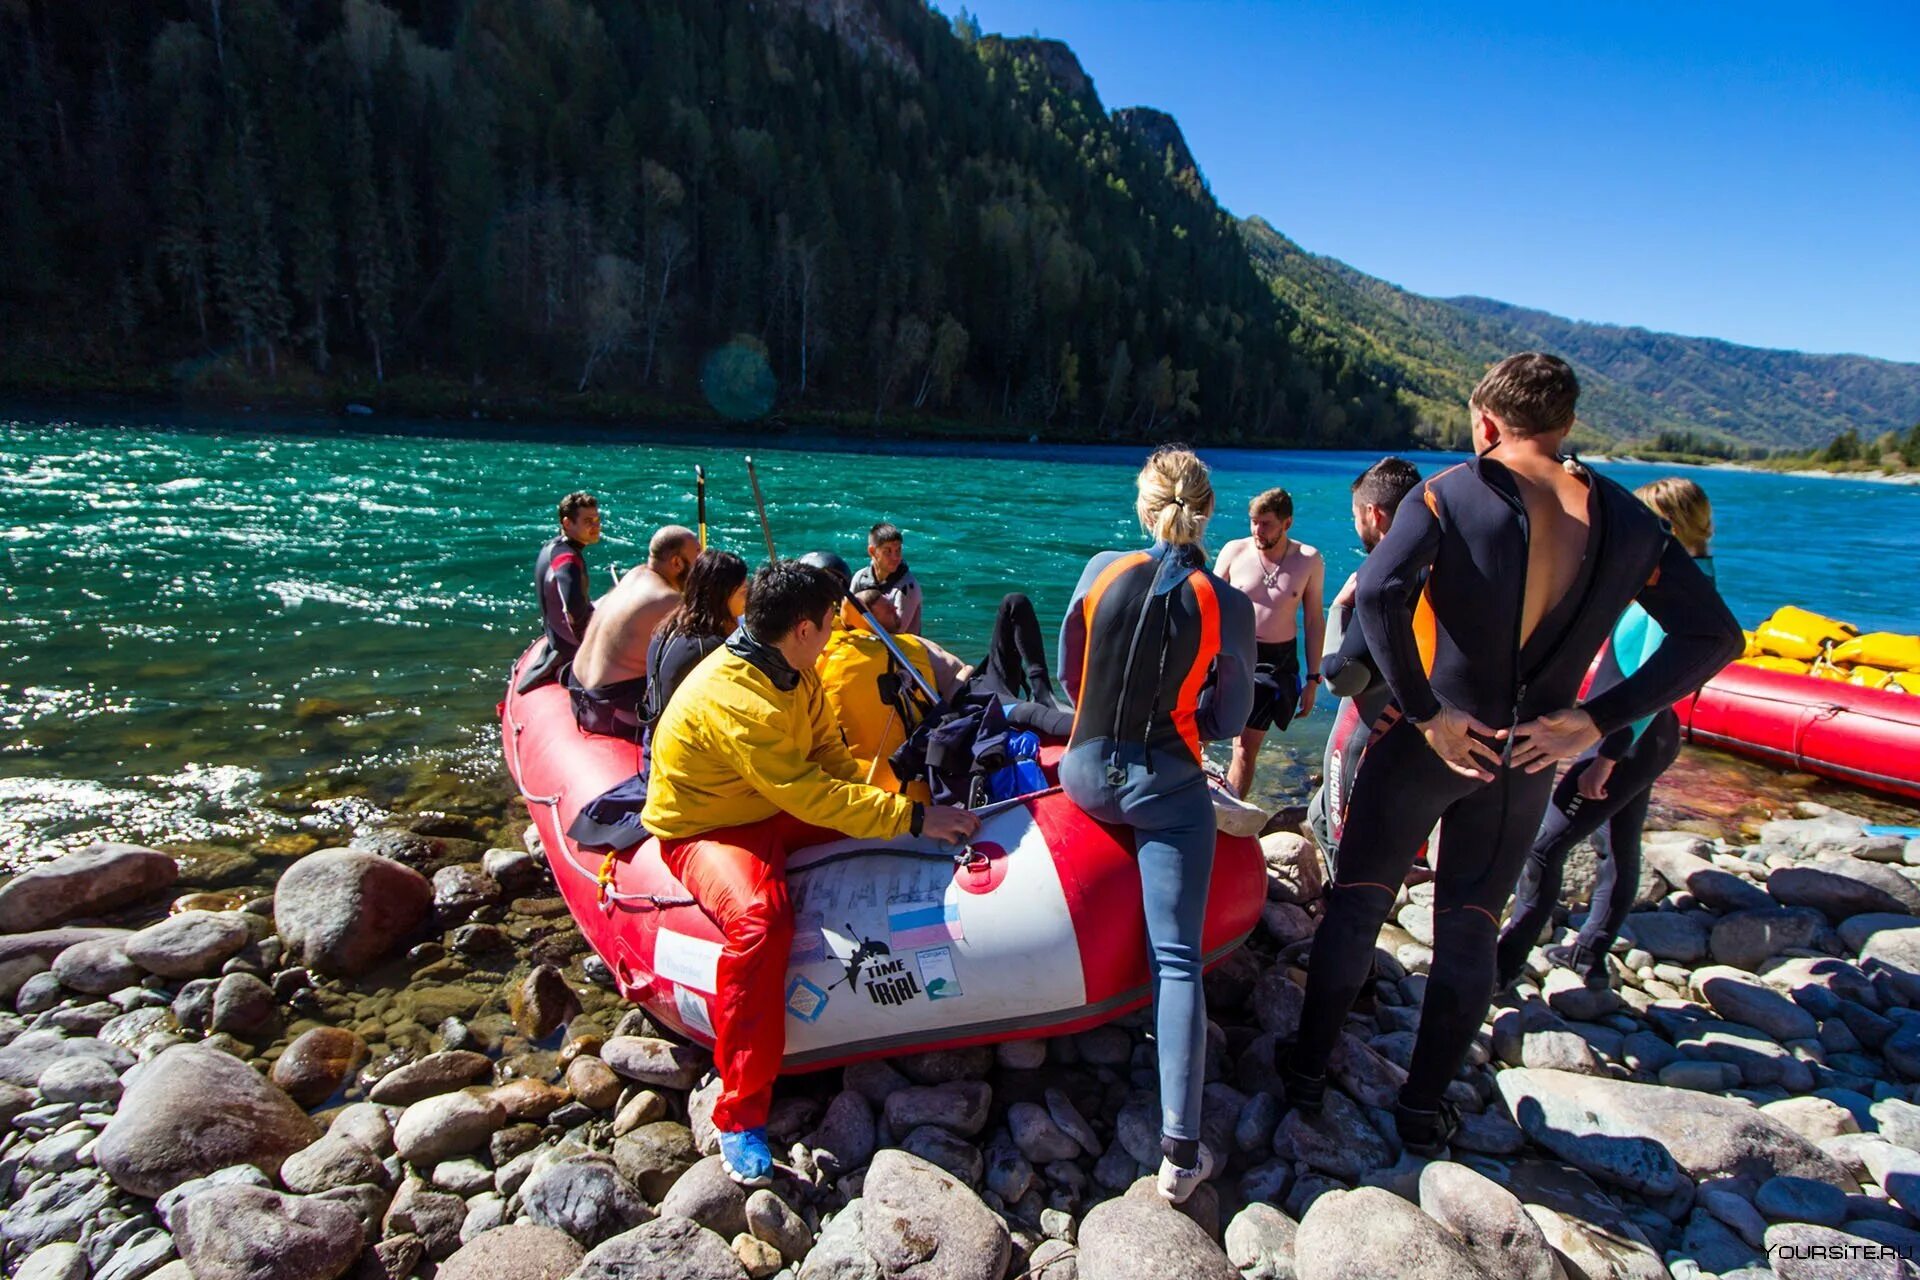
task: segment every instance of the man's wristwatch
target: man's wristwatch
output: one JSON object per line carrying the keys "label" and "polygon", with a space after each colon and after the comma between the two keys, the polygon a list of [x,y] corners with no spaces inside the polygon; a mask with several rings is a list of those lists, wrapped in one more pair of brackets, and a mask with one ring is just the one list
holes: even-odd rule
{"label": "man's wristwatch", "polygon": [[923,804],[916,802],[912,805],[909,831],[911,836],[918,837],[922,835],[925,815],[925,808]]}
{"label": "man's wristwatch", "polygon": [[1323,678],[1321,672],[1309,672],[1303,677],[1306,684],[1316,684],[1321,682]]}

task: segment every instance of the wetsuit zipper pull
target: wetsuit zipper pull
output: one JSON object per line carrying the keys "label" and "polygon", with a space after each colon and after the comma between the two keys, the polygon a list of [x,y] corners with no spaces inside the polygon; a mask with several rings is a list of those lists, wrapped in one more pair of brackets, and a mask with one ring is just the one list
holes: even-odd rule
{"label": "wetsuit zipper pull", "polygon": [[1510,766],[1514,742],[1514,732],[1519,724],[1527,692],[1527,686],[1524,681],[1517,685],[1508,733],[1503,747],[1502,758],[1502,766]]}

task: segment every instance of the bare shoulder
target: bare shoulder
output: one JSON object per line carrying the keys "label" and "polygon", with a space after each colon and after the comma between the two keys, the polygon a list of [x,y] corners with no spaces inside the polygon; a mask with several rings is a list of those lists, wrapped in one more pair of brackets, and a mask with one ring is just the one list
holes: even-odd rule
{"label": "bare shoulder", "polygon": [[1311,568],[1324,568],[1324,558],[1321,551],[1316,546],[1296,541],[1295,546],[1303,561]]}
{"label": "bare shoulder", "polygon": [[1216,559],[1216,566],[1223,567],[1240,558],[1251,544],[1251,538],[1237,538],[1228,541],[1221,548]]}

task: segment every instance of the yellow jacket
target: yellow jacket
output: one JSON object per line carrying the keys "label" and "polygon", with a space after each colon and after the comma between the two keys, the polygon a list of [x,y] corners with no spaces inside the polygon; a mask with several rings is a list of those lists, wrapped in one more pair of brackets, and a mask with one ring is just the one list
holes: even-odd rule
{"label": "yellow jacket", "polygon": [[[859,777],[893,793],[903,790],[887,759],[905,739],[907,728],[892,705],[881,699],[878,681],[892,668],[892,659],[879,637],[864,629],[844,629],[833,632],[816,666],[828,700],[844,734],[847,745],[860,770]],[[893,637],[900,648],[929,684],[937,683],[936,671],[925,644],[917,637],[903,634]],[[910,798],[924,801],[930,798],[924,785],[916,783],[906,791]]]}
{"label": "yellow jacket", "polygon": [[802,671],[795,689],[783,693],[762,670],[723,647],[702,661],[676,691],[655,730],[643,825],[660,837],[684,837],[767,819],[781,810],[805,822],[863,838],[887,839],[908,833],[914,803],[863,782],[864,772],[847,749],[816,672]]}

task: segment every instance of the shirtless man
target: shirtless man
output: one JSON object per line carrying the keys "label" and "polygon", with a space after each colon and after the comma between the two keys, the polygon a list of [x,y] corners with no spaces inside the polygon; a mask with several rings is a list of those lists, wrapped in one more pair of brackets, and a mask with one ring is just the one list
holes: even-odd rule
{"label": "shirtless man", "polygon": [[[1482,379],[1469,400],[1475,458],[1426,480],[1400,505],[1388,532],[1360,569],[1355,610],[1371,656],[1393,695],[1357,772],[1326,913],[1315,935],[1298,1036],[1280,1057],[1288,1100],[1311,1113],[1322,1105],[1327,1065],[1357,993],[1369,975],[1376,939],[1421,842],[1441,822],[1435,872],[1434,951],[1412,1057],[1394,1116],[1405,1150],[1429,1158],[1444,1149],[1458,1122],[1443,1093],[1463,1061],[1492,999],[1497,923],[1530,847],[1551,790],[1555,765],[1696,687],[1742,647],[1740,629],[1684,546],[1624,487],[1558,456],[1574,420],[1578,386],[1571,367],[1557,357],[1529,352],[1503,359]],[[1585,672],[1626,604],[1636,600],[1667,632],[1659,650],[1632,676],[1583,702],[1578,697]]]}
{"label": "shirtless man", "polygon": [[641,727],[638,711],[644,701],[647,651],[655,626],[680,602],[682,586],[699,548],[697,535],[683,526],[671,525],[659,529],[650,540],[647,563],[627,573],[613,590],[598,601],[567,680],[577,722],[585,731],[639,739]]}
{"label": "shirtless man", "polygon": [[[1325,625],[1323,609],[1324,561],[1317,549],[1290,538],[1294,504],[1286,490],[1275,487],[1255,497],[1249,505],[1250,537],[1227,542],[1219,554],[1213,571],[1248,596],[1254,607],[1257,649],[1254,709],[1235,744],[1226,780],[1243,799],[1250,794],[1258,751],[1270,727],[1284,730],[1293,718],[1311,713],[1320,676],[1319,664]],[[1303,612],[1310,669],[1301,677],[1298,638]]]}

